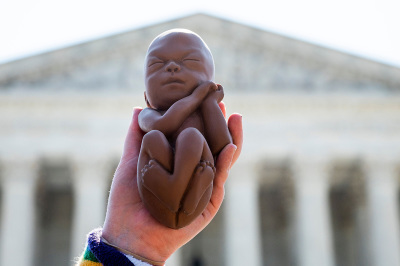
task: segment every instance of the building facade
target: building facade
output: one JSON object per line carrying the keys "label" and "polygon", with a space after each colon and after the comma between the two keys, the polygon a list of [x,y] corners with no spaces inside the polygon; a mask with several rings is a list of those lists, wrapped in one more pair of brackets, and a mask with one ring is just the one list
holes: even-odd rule
{"label": "building facade", "polygon": [[399,194],[400,164],[400,69],[301,41],[203,14],[196,14],[15,61],[0,65],[0,265],[63,265],[69,265],[83,251],[86,233],[103,223],[110,183],[121,153],[133,106],[144,106],[143,62],[148,45],[157,34],[172,28],[188,28],[202,36],[213,53],[216,65],[216,81],[224,86],[227,113],[239,112],[243,115],[245,140],[241,157],[232,170],[226,186],[226,198],[218,215],[206,229],[170,258],[169,265],[297,265],[301,266],[366,265],[400,266]]}

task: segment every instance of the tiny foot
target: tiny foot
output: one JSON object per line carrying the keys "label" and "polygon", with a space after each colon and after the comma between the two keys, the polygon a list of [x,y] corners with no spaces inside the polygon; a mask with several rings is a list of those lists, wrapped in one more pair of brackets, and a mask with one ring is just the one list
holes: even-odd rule
{"label": "tiny foot", "polygon": [[205,162],[203,161],[201,161],[197,167],[196,167],[194,175],[195,176],[199,175],[204,171],[207,166]]}
{"label": "tiny foot", "polygon": [[214,170],[211,164],[202,160],[197,167],[193,176],[186,195],[183,201],[182,208],[183,212],[187,215],[192,214],[196,209],[200,200],[207,189],[213,183],[214,175]]}
{"label": "tiny foot", "polygon": [[143,178],[146,173],[151,169],[155,167],[157,163],[154,159],[151,159],[141,170],[141,175],[142,181],[143,183]]}
{"label": "tiny foot", "polygon": [[141,181],[143,186],[155,196],[155,197],[159,199],[161,203],[167,207],[171,212],[175,212],[179,211],[180,199],[182,199],[170,191],[174,188],[171,186],[171,174],[161,165],[156,160],[152,159],[145,165],[141,171]]}

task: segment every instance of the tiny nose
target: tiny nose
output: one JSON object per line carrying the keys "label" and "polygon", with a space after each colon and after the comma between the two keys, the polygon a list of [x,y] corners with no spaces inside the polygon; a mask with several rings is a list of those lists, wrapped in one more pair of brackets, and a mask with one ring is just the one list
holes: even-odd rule
{"label": "tiny nose", "polygon": [[166,65],[166,71],[171,72],[176,72],[180,71],[180,67],[179,64],[175,63],[177,62],[171,61]]}

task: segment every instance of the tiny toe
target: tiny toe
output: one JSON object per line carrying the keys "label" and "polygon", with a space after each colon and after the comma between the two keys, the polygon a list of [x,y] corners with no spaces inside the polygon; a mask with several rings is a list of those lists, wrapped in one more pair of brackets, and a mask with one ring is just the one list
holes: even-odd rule
{"label": "tiny toe", "polygon": [[195,175],[197,175],[201,173],[204,169],[205,168],[201,165],[199,165],[196,169]]}

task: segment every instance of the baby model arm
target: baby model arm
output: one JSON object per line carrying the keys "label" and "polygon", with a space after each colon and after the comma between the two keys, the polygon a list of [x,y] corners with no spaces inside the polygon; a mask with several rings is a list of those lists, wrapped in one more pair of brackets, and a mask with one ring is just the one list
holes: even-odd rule
{"label": "baby model arm", "polygon": [[139,115],[139,125],[143,131],[148,132],[152,130],[158,130],[164,133],[164,135],[169,136],[178,130],[187,117],[197,109],[209,93],[209,92],[217,89],[217,87],[214,83],[210,82],[204,82],[196,88],[192,93],[192,94],[177,101],[164,113],[154,109],[150,108],[145,108]]}
{"label": "baby model arm", "polygon": [[201,110],[205,127],[205,136],[210,147],[212,154],[215,155],[219,153],[227,144],[232,143],[232,139],[229,131],[224,117],[219,107],[218,103],[221,102],[224,96],[223,87],[218,84],[217,86],[217,90],[210,92],[206,98],[203,102],[201,106]]}

